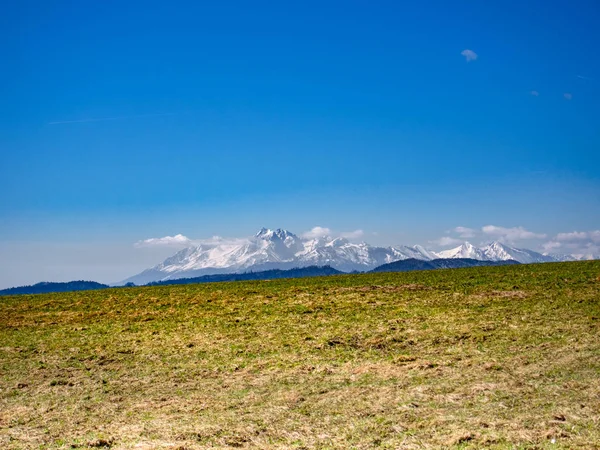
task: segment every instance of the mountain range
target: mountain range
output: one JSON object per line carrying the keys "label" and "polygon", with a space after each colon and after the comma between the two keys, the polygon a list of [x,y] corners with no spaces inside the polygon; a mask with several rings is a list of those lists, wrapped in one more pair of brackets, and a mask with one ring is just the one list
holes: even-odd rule
{"label": "mountain range", "polygon": [[453,249],[435,252],[418,245],[412,246],[403,245],[384,247],[372,246],[366,243],[354,243],[342,237],[335,238],[327,236],[308,238],[298,236],[286,230],[262,228],[259,232],[247,239],[231,241],[222,240],[194,245],[179,251],[159,264],[127,279],[117,284],[133,283],[140,285],[154,282],[229,273],[242,273],[251,271],[282,270],[312,266],[329,266],[342,272],[361,271],[368,271],[382,265],[409,259],[428,261],[440,259],[471,259],[479,261],[516,261],[520,263],[552,262],[577,259],[570,256],[560,257],[542,254],[531,250],[515,248],[499,242],[493,242],[483,247],[477,247],[467,242]]}

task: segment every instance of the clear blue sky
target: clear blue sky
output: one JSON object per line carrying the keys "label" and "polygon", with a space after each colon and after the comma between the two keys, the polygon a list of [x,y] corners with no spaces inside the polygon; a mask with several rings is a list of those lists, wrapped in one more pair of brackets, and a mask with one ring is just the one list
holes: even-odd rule
{"label": "clear blue sky", "polygon": [[[561,232],[596,230],[600,223],[600,4],[590,1],[383,2],[325,1],[288,2],[42,1],[8,2],[0,19],[0,39],[4,65],[0,75],[0,273],[0,287],[52,277],[66,279],[84,277],[110,282],[155,262],[159,255],[141,255],[131,246],[136,240],[180,233],[193,237],[249,235],[261,226],[284,227],[300,233],[318,224],[338,230],[365,229],[365,240],[376,244],[429,243],[455,226],[520,226],[549,236]],[[51,266],[56,257],[65,259],[66,270]],[[478,58],[468,62],[461,52],[469,48]],[[115,255],[129,265],[110,264]]]}

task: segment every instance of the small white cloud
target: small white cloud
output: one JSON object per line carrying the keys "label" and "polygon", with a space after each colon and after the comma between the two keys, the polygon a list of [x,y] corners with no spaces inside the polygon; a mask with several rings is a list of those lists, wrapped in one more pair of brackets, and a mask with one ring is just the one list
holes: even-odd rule
{"label": "small white cloud", "polygon": [[543,244],[542,243],[542,248],[543,248],[545,252],[549,252],[550,253],[560,248],[561,247],[561,243],[554,241],[550,241]]}
{"label": "small white cloud", "polygon": [[464,242],[460,239],[453,238],[448,236],[445,236],[433,241],[430,241],[430,243],[439,245],[440,246],[450,246],[459,245],[463,243]]}
{"label": "small white cloud", "polygon": [[587,239],[589,233],[585,232],[581,232],[575,231],[574,232],[562,233],[557,234],[554,240],[566,242],[581,241]]}
{"label": "small white cloud", "polygon": [[461,238],[471,238],[475,237],[475,230],[471,228],[459,226],[453,229],[453,231],[457,233],[458,233]]}
{"label": "small white cloud", "polygon": [[462,57],[463,56],[464,56],[467,62],[474,61],[478,58],[478,55],[473,51],[469,49],[466,49],[461,52]]}
{"label": "small white cloud", "polygon": [[329,236],[333,235],[331,229],[324,227],[316,226],[311,229],[311,230],[306,232],[302,234],[302,236],[309,239],[313,239],[323,237]]}
{"label": "small white cloud", "polygon": [[359,239],[365,235],[363,230],[359,229],[352,231],[338,232],[326,227],[317,226],[306,232],[302,233],[301,237],[308,239],[312,239],[326,237],[341,237],[352,240]]}
{"label": "small white cloud", "polygon": [[193,240],[189,242],[195,245],[230,245],[243,243],[249,240],[245,238],[226,238],[216,235],[210,237],[212,238]]}
{"label": "small white cloud", "polygon": [[580,75],[576,75],[577,78],[590,81],[593,79],[591,78],[586,76]]}
{"label": "small white cloud", "polygon": [[239,245],[248,242],[248,238],[225,238],[217,235],[204,239],[192,239],[180,234],[173,236],[167,236],[160,238],[152,238],[136,242],[134,246],[138,248],[163,247],[183,248],[200,245],[213,247],[220,245]]}
{"label": "small white cloud", "polygon": [[342,232],[340,233],[340,237],[341,237],[352,240],[353,239],[357,239],[361,238],[364,234],[364,230],[358,229],[357,230],[346,232]]}
{"label": "small white cloud", "polygon": [[532,90],[531,92],[530,90],[530,94],[533,96],[539,97],[538,96],[540,95],[538,91],[536,90]]}
{"label": "small white cloud", "polygon": [[482,228],[483,233],[500,241],[512,242],[529,239],[542,239],[547,237],[547,234],[536,233],[529,231],[522,227],[515,227],[509,228],[491,225],[483,226]]}
{"label": "small white cloud", "polygon": [[178,247],[190,245],[192,242],[189,238],[181,234],[178,234],[174,236],[167,236],[159,238],[151,238],[139,241],[133,245],[137,247],[144,247],[165,246],[169,246]]}
{"label": "small white cloud", "polygon": [[573,97],[571,93],[564,93],[564,98],[567,100],[572,100]]}

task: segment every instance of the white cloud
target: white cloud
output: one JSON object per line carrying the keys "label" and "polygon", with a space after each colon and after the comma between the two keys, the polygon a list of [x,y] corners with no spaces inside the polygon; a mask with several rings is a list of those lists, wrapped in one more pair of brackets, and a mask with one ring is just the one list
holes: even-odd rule
{"label": "white cloud", "polygon": [[459,226],[453,229],[453,231],[457,233],[458,233],[461,238],[471,238],[475,237],[475,230],[471,228]]}
{"label": "white cloud", "polygon": [[464,242],[460,239],[458,239],[447,236],[445,236],[433,241],[429,241],[431,242],[429,243],[436,244],[443,247],[448,246],[453,246],[462,244]]}
{"label": "white cloud", "polygon": [[509,228],[491,225],[483,226],[482,228],[483,233],[489,236],[491,236],[500,241],[513,242],[521,240],[534,239],[541,239],[546,238],[547,234],[536,233],[529,231],[522,227],[515,227]]}
{"label": "white cloud", "polygon": [[306,232],[302,234],[302,237],[309,238],[307,239],[312,239],[322,237],[329,236],[333,235],[331,229],[324,227],[316,226],[311,229],[311,230]]}
{"label": "white cloud", "polygon": [[545,251],[550,252],[557,252],[560,248],[560,252],[572,254],[583,259],[588,259],[593,256],[600,256],[600,230],[593,230],[584,232],[577,231],[569,232],[559,233],[551,240],[542,245]]}
{"label": "white cloud", "polygon": [[551,253],[555,250],[561,247],[561,244],[558,242],[554,241],[550,241],[543,244],[542,243],[542,247],[545,252]]}
{"label": "white cloud", "polygon": [[555,240],[560,241],[567,242],[580,241],[585,240],[591,238],[591,234],[596,232],[583,232],[573,231],[575,232],[562,233],[556,234]]}
{"label": "white cloud", "polygon": [[592,78],[586,76],[580,75],[576,75],[577,78],[585,80],[592,80]]}
{"label": "white cloud", "polygon": [[301,234],[302,237],[308,239],[312,239],[324,237],[342,237],[350,240],[359,239],[365,235],[363,230],[359,229],[352,231],[346,231],[338,232],[326,227],[316,226],[310,230]]}
{"label": "white cloud", "polygon": [[533,90],[529,93],[533,96],[537,96],[536,97],[540,95],[538,91],[537,90]]}
{"label": "white cloud", "polygon": [[346,232],[342,232],[340,233],[340,237],[341,237],[352,240],[353,239],[357,239],[361,238],[364,234],[364,230],[358,229],[357,230]]}
{"label": "white cloud", "polygon": [[563,233],[559,233],[552,239],[555,241],[568,244],[578,244],[587,242],[595,244],[600,244],[600,230],[594,230],[592,231],[582,232],[576,231]]}
{"label": "white cloud", "polygon": [[573,97],[571,93],[564,93],[564,98],[567,100],[572,100]]}
{"label": "white cloud", "polygon": [[248,238],[226,238],[216,235],[210,238],[206,239],[193,240],[189,242],[194,245],[236,245],[248,242]]}
{"label": "white cloud", "polygon": [[173,236],[167,236],[159,238],[152,238],[138,241],[134,245],[135,247],[140,248],[162,247],[183,248],[199,245],[213,246],[222,245],[239,245],[248,242],[248,238],[225,238],[217,235],[204,239],[192,239],[180,234]]}
{"label": "white cloud", "polygon": [[167,236],[159,238],[151,238],[139,241],[133,245],[137,247],[169,246],[177,247],[188,246],[193,242],[189,238],[181,234],[178,234],[174,236]]}
{"label": "white cloud", "polygon": [[466,49],[461,52],[462,57],[463,56],[464,56],[467,62],[473,61],[477,59],[478,57],[478,55],[473,51],[469,49]]}

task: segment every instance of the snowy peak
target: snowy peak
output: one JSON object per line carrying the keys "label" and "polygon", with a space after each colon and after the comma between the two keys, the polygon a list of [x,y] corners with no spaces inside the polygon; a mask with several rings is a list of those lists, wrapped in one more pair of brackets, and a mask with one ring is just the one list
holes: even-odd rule
{"label": "snowy peak", "polygon": [[420,245],[416,245],[411,247],[406,247],[409,249],[413,252],[414,252],[412,257],[416,259],[430,260],[437,259],[438,257],[436,253],[432,251],[426,249],[422,246]]}
{"label": "snowy peak", "polygon": [[284,241],[289,238],[292,239],[300,239],[296,235],[284,229],[280,229],[272,230],[264,227],[255,234],[255,238],[260,239],[267,240],[271,240],[278,239]]}
{"label": "snowy peak", "polygon": [[521,263],[532,263],[557,261],[555,258],[532,251],[533,250],[514,248],[496,241],[489,244],[482,249],[486,259],[493,261],[498,261],[515,260]]}
{"label": "snowy peak", "polygon": [[325,244],[327,246],[336,247],[338,248],[351,243],[345,238],[341,237],[340,237],[330,241]]}
{"label": "snowy peak", "polygon": [[504,260],[513,259],[512,254],[517,250],[506,246],[498,241],[494,241],[483,248],[483,252],[487,259],[494,260]]}
{"label": "snowy peak", "polygon": [[255,235],[256,238],[262,238],[262,237],[273,233],[273,231],[264,227],[262,227]]}
{"label": "snowy peak", "polygon": [[398,260],[410,259],[411,258],[422,260],[432,260],[438,258],[437,254],[419,245],[412,246],[408,246],[398,245],[400,246],[388,247],[394,256],[394,258],[391,262]]}
{"label": "snowy peak", "polygon": [[473,246],[470,242],[466,242],[461,245],[455,248],[438,252],[437,255],[440,258],[450,259],[459,258],[466,258],[478,260],[486,260],[487,258],[485,255],[483,250]]}

